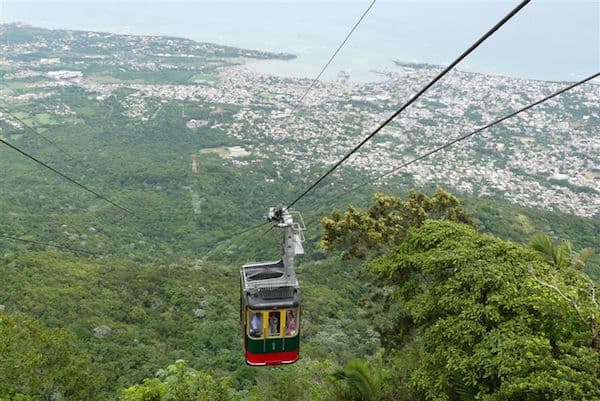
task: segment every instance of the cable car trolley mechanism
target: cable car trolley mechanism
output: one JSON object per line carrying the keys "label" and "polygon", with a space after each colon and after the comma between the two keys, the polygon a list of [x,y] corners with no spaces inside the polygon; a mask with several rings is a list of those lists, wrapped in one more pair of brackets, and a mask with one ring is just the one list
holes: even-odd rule
{"label": "cable car trolley mechanism", "polygon": [[245,358],[248,365],[259,366],[295,363],[299,359],[300,292],[294,269],[294,256],[304,253],[303,246],[305,225],[299,212],[292,212],[282,207],[269,209],[267,220],[277,223],[276,227],[284,229],[283,256],[281,260],[274,262],[257,262],[245,264],[241,268],[241,301],[240,316],[245,348]]}

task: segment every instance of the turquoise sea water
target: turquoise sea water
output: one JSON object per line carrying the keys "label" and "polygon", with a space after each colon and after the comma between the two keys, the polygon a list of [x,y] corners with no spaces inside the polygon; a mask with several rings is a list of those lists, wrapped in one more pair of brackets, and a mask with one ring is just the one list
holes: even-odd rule
{"label": "turquoise sea water", "polygon": [[[18,21],[42,27],[94,30],[121,33],[183,36],[196,40],[256,49],[289,52],[298,55],[298,59],[290,61],[271,61],[252,63],[251,69],[286,76],[314,77],[371,1],[312,1],[308,0],[284,1],[140,1],[118,2],[110,1],[0,0],[0,20],[4,22]],[[394,70],[393,59],[441,64],[450,62],[512,8],[519,1],[387,1],[379,0],[330,67],[325,78],[335,78],[340,70],[348,71],[354,80],[365,81],[378,79],[372,70]],[[548,80],[573,80],[600,71],[600,1],[552,1],[534,0],[500,31],[460,65],[462,70]]]}

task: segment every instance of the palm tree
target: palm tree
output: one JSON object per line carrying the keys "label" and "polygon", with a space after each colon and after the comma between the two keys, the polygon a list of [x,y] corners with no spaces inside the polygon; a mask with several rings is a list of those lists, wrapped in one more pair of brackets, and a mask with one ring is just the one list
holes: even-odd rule
{"label": "palm tree", "polygon": [[575,267],[579,269],[583,268],[593,253],[592,248],[584,248],[579,254],[574,255],[570,241],[564,240],[557,244],[546,234],[542,234],[540,233],[533,236],[530,240],[530,247],[544,255],[547,261],[559,268]]}
{"label": "palm tree", "polygon": [[[591,344],[593,348],[600,349],[600,304],[597,299],[597,284],[584,273],[581,274],[582,282],[561,288],[558,283],[554,282],[554,276],[550,275],[551,281],[538,277],[533,267],[530,267],[530,272],[537,283],[553,291],[565,300],[570,303],[575,310],[580,320],[590,328],[591,334]],[[585,248],[577,255],[573,255],[571,244],[569,241],[563,241],[557,245],[545,234],[538,234],[530,239],[530,247],[544,255],[547,261],[555,266],[560,273],[577,276],[576,272],[567,270],[574,268],[580,270],[584,268],[587,262],[593,254],[592,248]],[[587,312],[583,310],[579,297],[587,297],[590,301]],[[571,295],[568,294],[570,289]]]}
{"label": "palm tree", "polygon": [[335,372],[331,375],[334,385],[334,391],[338,400],[347,401],[375,401],[378,399],[379,385],[378,380],[369,373],[366,363],[358,359],[355,359],[348,362],[345,368]]}

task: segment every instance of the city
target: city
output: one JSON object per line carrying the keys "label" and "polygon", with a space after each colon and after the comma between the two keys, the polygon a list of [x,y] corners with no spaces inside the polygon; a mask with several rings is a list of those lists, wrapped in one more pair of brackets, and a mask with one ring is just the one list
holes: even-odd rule
{"label": "city", "polygon": [[[5,103],[47,102],[53,98],[53,89],[69,87],[82,89],[100,103],[114,95],[126,111],[126,116],[143,124],[153,119],[163,104],[183,102],[210,105],[217,113],[224,104],[236,108],[232,118],[212,122],[209,128],[220,131],[244,151],[229,157],[239,167],[269,163],[299,175],[335,163],[429,81],[440,67],[404,64],[402,72],[380,71],[381,82],[355,83],[346,79],[319,83],[299,102],[312,80],[274,77],[253,72],[246,64],[250,59],[287,58],[292,56],[230,49],[181,39],[131,36],[124,46],[116,34],[70,33],[60,47],[54,50],[43,40],[4,46],[1,66],[5,71],[0,97]],[[441,184],[457,192],[477,196],[500,197],[520,205],[561,211],[589,217],[598,216],[600,205],[600,85],[587,84],[425,160],[400,171],[409,174],[417,185]],[[472,131],[566,86],[567,84],[461,72],[452,72],[387,127],[348,162],[348,166],[373,178],[442,144]],[[110,76],[115,69],[126,72],[192,71],[195,82],[144,82]],[[210,124],[205,120],[188,118],[182,113],[188,129],[194,130]],[[47,111],[51,115],[69,114],[70,104],[62,103]],[[0,116],[13,128],[20,125],[6,116]],[[85,55],[64,55],[79,47]],[[38,53],[44,57],[27,56]]]}

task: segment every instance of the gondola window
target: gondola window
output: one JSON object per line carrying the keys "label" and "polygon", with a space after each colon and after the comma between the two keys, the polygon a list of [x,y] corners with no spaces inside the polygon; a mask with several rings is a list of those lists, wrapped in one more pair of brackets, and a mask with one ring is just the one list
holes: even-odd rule
{"label": "gondola window", "polygon": [[291,309],[286,311],[286,328],[285,333],[286,337],[292,337],[296,335],[297,333],[297,322],[296,318],[298,313],[297,309]]}
{"label": "gondola window", "polygon": [[281,335],[281,328],[280,330],[281,325],[280,312],[278,311],[271,311],[273,312],[269,312],[269,316],[268,320],[269,324],[269,336],[272,337],[277,337]]}
{"label": "gondola window", "polygon": [[249,326],[249,335],[253,338],[262,338],[263,328],[263,316],[262,312],[250,312]]}

